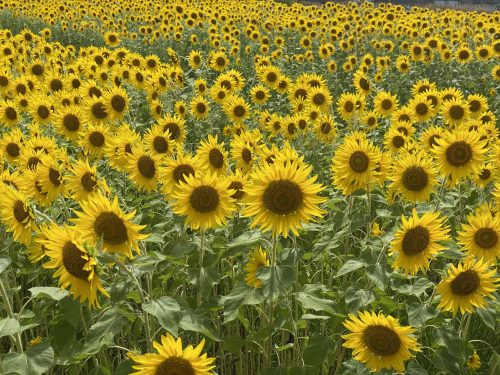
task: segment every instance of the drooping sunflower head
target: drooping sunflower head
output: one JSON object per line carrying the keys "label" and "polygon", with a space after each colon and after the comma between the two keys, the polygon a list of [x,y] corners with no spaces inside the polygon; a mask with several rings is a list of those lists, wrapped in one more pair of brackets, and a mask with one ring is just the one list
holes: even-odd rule
{"label": "drooping sunflower head", "polygon": [[411,334],[416,330],[410,326],[401,326],[398,320],[390,316],[385,316],[384,314],[365,311],[366,312],[358,312],[357,316],[349,313],[349,319],[344,322],[344,326],[351,332],[342,336],[345,340],[343,346],[353,350],[353,357],[357,360],[363,363],[372,371],[379,371],[383,369],[394,370],[398,372],[404,372],[404,362],[415,356],[409,351],[420,351],[417,341]]}
{"label": "drooping sunflower head", "polygon": [[249,253],[248,260],[244,268],[245,274],[245,282],[250,286],[254,288],[262,288],[262,281],[257,277],[257,273],[261,267],[269,266],[270,262],[265,251],[260,247]]}
{"label": "drooping sunflower head", "polygon": [[459,310],[463,314],[467,312],[472,313],[478,308],[486,306],[487,302],[486,298],[490,297],[496,291],[496,284],[499,280],[495,275],[497,269],[489,269],[487,263],[473,257],[468,257],[457,266],[450,265],[447,276],[443,278],[436,288],[436,292],[441,298],[437,307],[443,311],[450,311],[455,316]]}

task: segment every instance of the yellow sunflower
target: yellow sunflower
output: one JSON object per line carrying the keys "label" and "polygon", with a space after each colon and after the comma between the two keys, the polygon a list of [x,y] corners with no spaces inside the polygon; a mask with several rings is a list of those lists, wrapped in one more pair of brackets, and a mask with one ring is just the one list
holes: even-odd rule
{"label": "yellow sunflower", "polygon": [[178,152],[174,157],[168,158],[160,172],[160,180],[162,183],[162,190],[165,195],[169,196],[180,187],[181,182],[186,182],[186,178],[190,176],[195,176],[196,173],[200,173],[199,163],[196,157],[190,154],[186,154],[183,152]]}
{"label": "yellow sunflower", "polygon": [[198,96],[193,98],[190,104],[190,111],[194,118],[198,120],[205,119],[208,117],[210,111],[210,107],[208,102],[207,99],[202,96]]}
{"label": "yellow sunflower", "polygon": [[162,126],[157,124],[147,129],[144,135],[145,150],[149,152],[154,155],[162,156],[169,156],[174,152],[175,148],[175,142],[171,139],[169,130],[164,131]]}
{"label": "yellow sunflower", "polygon": [[344,140],[342,144],[338,147],[332,160],[333,183],[336,188],[342,191],[344,195],[348,195],[360,189],[368,189],[370,183],[378,174],[377,170],[381,156],[380,151],[373,145],[368,140],[363,134],[356,138],[352,136],[347,136]]}
{"label": "yellow sunflower", "polygon": [[31,243],[33,231],[37,231],[37,227],[35,223],[35,217],[27,199],[22,193],[9,186],[2,185],[0,188],[0,193],[2,194],[2,198],[0,201],[0,220],[6,227],[6,232],[12,232],[14,240],[20,243],[28,245]]}
{"label": "yellow sunflower", "polygon": [[483,259],[487,262],[495,262],[496,258],[500,258],[500,217],[497,215],[493,216],[490,210],[487,211],[469,214],[467,218],[467,224],[463,223],[458,234],[458,241],[465,251],[470,255],[476,256],[479,259]]}
{"label": "yellow sunflower", "polygon": [[391,174],[389,178],[392,182],[391,187],[405,199],[411,202],[428,201],[432,192],[437,184],[437,172],[432,159],[425,152],[421,151],[413,154],[407,153],[397,158],[394,162]]}
{"label": "yellow sunflower", "polygon": [[276,234],[281,234],[286,237],[290,231],[298,236],[298,229],[302,228],[303,223],[307,223],[315,217],[322,217],[325,212],[318,206],[327,199],[317,195],[325,188],[321,185],[316,183],[317,176],[309,177],[313,168],[297,160],[293,162],[266,164],[252,173],[250,183],[244,189],[245,193],[243,215],[247,217],[252,217],[251,227],[259,226],[263,230],[269,230]]}
{"label": "yellow sunflower", "polygon": [[174,200],[172,207],[174,213],[186,217],[186,224],[195,229],[200,229],[204,230],[224,225],[227,219],[235,209],[234,201],[230,196],[235,192],[228,189],[225,180],[221,179],[215,174],[209,172],[200,176],[185,176],[185,182],[180,182],[179,188],[174,192],[172,197]]}
{"label": "yellow sunflower", "polygon": [[204,338],[196,348],[190,345],[183,349],[181,337],[176,340],[169,334],[161,336],[161,344],[157,342],[153,342],[153,346],[158,352],[158,354],[150,353],[139,355],[129,354],[130,359],[135,362],[132,369],[137,370],[131,375],[157,375],[172,374],[209,375],[213,374],[212,369],[216,367],[211,364],[216,360],[207,356],[207,354],[200,355],[205,342]]}
{"label": "yellow sunflower", "polygon": [[101,194],[97,194],[86,201],[79,203],[83,211],[76,211],[77,218],[70,219],[77,227],[80,235],[90,240],[94,246],[102,241],[101,247],[104,252],[111,253],[121,253],[129,258],[133,258],[132,250],[140,254],[138,241],[145,239],[149,236],[138,232],[147,226],[136,224],[132,221],[135,215],[135,211],[125,214],[121,211],[116,196],[111,203],[106,197]]}
{"label": "yellow sunflower", "polygon": [[150,192],[156,189],[158,182],[158,170],[160,162],[159,156],[153,154],[144,150],[143,147],[134,147],[128,159],[129,161],[127,166],[129,178],[132,180],[139,190],[143,191]]}
{"label": "yellow sunflower", "polygon": [[346,340],[343,346],[353,350],[353,357],[357,360],[364,364],[372,371],[379,371],[383,369],[394,370],[399,373],[403,373],[405,369],[404,362],[415,356],[410,351],[420,351],[419,345],[416,339],[412,335],[415,329],[410,326],[401,326],[398,320],[390,316],[386,316],[381,313],[377,314],[373,312],[363,311],[365,312],[358,312],[358,316],[349,313],[349,319],[342,324],[351,332],[341,337]]}
{"label": "yellow sunflower", "polygon": [[496,290],[496,283],[500,280],[495,277],[496,273],[496,269],[488,269],[488,263],[473,257],[468,257],[456,267],[451,263],[447,276],[436,286],[436,292],[440,297],[438,308],[444,311],[450,311],[455,316],[459,310],[463,314],[468,312],[473,313],[476,308],[481,308],[487,305],[486,297],[491,297]]}
{"label": "yellow sunflower", "polygon": [[103,287],[97,274],[97,260],[91,255],[90,255],[81,242],[81,238],[77,228],[66,226],[61,227],[54,223],[41,229],[45,239],[39,240],[45,251],[45,255],[49,257],[49,261],[43,264],[43,267],[49,269],[57,269],[53,277],[59,277],[59,286],[65,289],[69,287],[71,294],[82,303],[88,300],[89,308],[100,307],[97,298],[97,291],[109,297],[108,293]]}
{"label": "yellow sunflower", "polygon": [[109,189],[104,178],[98,176],[96,165],[91,166],[86,158],[85,160],[74,160],[71,165],[70,175],[65,177],[65,179],[68,195],[73,199],[79,202],[87,200],[91,197],[99,193],[109,193]]}
{"label": "yellow sunflower", "polygon": [[470,132],[465,130],[456,130],[446,133],[442,138],[436,140],[438,144],[432,150],[437,157],[438,165],[441,174],[447,178],[449,184],[453,185],[467,176],[472,176],[480,173],[482,164],[485,157],[485,150],[484,148],[486,141],[480,139],[479,134],[474,131]]}
{"label": "yellow sunflower", "polygon": [[405,274],[415,275],[419,270],[429,270],[429,261],[446,247],[439,244],[438,241],[444,241],[449,239],[448,233],[449,229],[443,225],[443,218],[439,218],[439,213],[435,212],[428,212],[419,217],[415,209],[413,209],[412,216],[408,218],[402,217],[402,226],[396,233],[393,241],[389,250],[390,255],[396,254],[396,258],[391,266],[396,269],[402,269]]}
{"label": "yellow sunflower", "polygon": [[441,113],[446,123],[451,126],[456,126],[461,124],[466,121],[469,115],[469,106],[466,102],[459,99],[451,99],[443,102],[441,108]]}
{"label": "yellow sunflower", "polygon": [[263,267],[269,266],[270,262],[265,251],[260,247],[250,253],[248,259],[247,263],[244,268],[245,274],[245,282],[250,286],[254,288],[261,288],[263,284],[261,280],[257,278],[257,273],[260,268]]}
{"label": "yellow sunflower", "polygon": [[375,96],[374,101],[374,109],[380,116],[385,118],[390,117],[391,113],[395,111],[399,107],[399,102],[397,96],[387,92],[381,91]]}
{"label": "yellow sunflower", "polygon": [[209,135],[207,140],[202,141],[199,146],[197,150],[197,158],[200,163],[200,167],[205,171],[209,171],[218,175],[225,175],[227,167],[227,153],[224,148],[224,143],[218,143],[218,136],[213,137],[212,135]]}

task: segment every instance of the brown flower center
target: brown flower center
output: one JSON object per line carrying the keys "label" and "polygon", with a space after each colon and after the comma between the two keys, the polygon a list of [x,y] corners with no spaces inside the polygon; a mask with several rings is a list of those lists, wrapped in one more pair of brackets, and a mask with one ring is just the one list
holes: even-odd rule
{"label": "brown flower center", "polygon": [[168,143],[165,137],[160,136],[156,136],[153,141],[153,146],[156,152],[160,153],[164,153],[168,152]]}
{"label": "brown flower center", "polygon": [[62,261],[65,268],[68,273],[77,278],[84,280],[88,280],[90,273],[91,272],[87,270],[83,270],[83,268],[87,262],[86,260],[82,258],[83,253],[81,252],[75,244],[68,240],[64,245],[62,251]]}
{"label": "brown flower center", "polygon": [[231,198],[238,200],[242,198],[244,194],[243,189],[243,185],[241,182],[237,181],[232,181],[229,186],[229,189],[231,189],[235,190],[235,193],[231,195]]}
{"label": "brown flower center", "polygon": [[243,105],[238,105],[234,107],[233,112],[236,117],[241,117],[245,116],[246,112],[246,110]]}
{"label": "brown flower center", "polygon": [[100,102],[99,102],[92,104],[91,111],[93,116],[98,119],[101,120],[106,118],[108,114],[107,113],[104,104]]}
{"label": "brown flower center", "polygon": [[446,156],[447,160],[452,166],[459,167],[466,165],[470,161],[472,157],[472,149],[470,145],[463,141],[455,142],[448,147],[446,151]]}
{"label": "brown flower center", "polygon": [[382,109],[387,110],[391,109],[392,107],[392,101],[388,99],[384,99],[381,103],[381,105]]}
{"label": "brown flower center", "polygon": [[61,176],[60,172],[52,168],[49,168],[49,179],[53,185],[57,187],[61,185]]}
{"label": "brown flower center", "polygon": [[402,249],[405,255],[412,256],[416,255],[424,251],[428,247],[430,240],[430,234],[427,228],[423,227],[419,225],[419,226],[408,230],[405,234],[402,243]]}
{"label": "brown flower center", "polygon": [[180,126],[178,124],[174,123],[168,123],[164,125],[163,130],[165,132],[168,130],[170,134],[170,139],[174,141],[180,136],[181,132]]}
{"label": "brown flower center", "polygon": [[50,113],[49,109],[44,105],[38,106],[37,113],[41,119],[46,119],[49,117]]}
{"label": "brown flower center", "polygon": [[105,139],[104,135],[100,132],[99,131],[95,131],[90,134],[88,139],[89,139],[90,144],[95,147],[101,147],[104,145]]}
{"label": "brown flower center", "polygon": [[13,121],[17,119],[18,115],[17,116],[17,112],[15,109],[11,107],[7,107],[5,110],[5,115],[7,119]]}
{"label": "brown flower center", "polygon": [[455,277],[452,281],[450,285],[452,292],[456,295],[465,296],[475,292],[480,286],[480,278],[477,272],[472,270],[467,270],[462,272]]}
{"label": "brown flower center", "polygon": [[80,182],[84,190],[88,192],[92,192],[97,183],[95,179],[95,178],[94,174],[90,172],[87,172],[82,175]]}
{"label": "brown flower center", "polygon": [[461,105],[452,105],[449,110],[449,115],[455,120],[459,120],[463,118],[465,114],[465,112]]}
{"label": "brown flower center", "polygon": [[74,132],[78,130],[80,126],[80,121],[78,117],[76,115],[72,114],[66,114],[63,119],[63,124],[66,129],[71,132]]}
{"label": "brown flower center", "polygon": [[125,108],[126,104],[126,100],[120,95],[114,95],[111,99],[111,105],[114,110],[119,113],[122,113]]}
{"label": "brown flower center", "polygon": [[224,157],[222,153],[217,149],[216,148],[212,148],[209,153],[209,160],[212,166],[218,169],[222,168],[224,161]]}
{"label": "brown flower center", "polygon": [[485,249],[489,249],[493,247],[497,244],[498,240],[498,236],[496,232],[491,228],[479,228],[474,235],[474,240],[476,244],[480,247]]}
{"label": "brown flower center", "polygon": [[14,216],[16,220],[20,223],[27,223],[29,220],[30,216],[29,212],[25,209],[25,204],[21,200],[17,200],[14,204],[13,209]]}
{"label": "brown flower center", "polygon": [[173,171],[173,178],[176,183],[180,183],[181,182],[185,183],[186,181],[186,177],[194,175],[195,173],[194,169],[189,165],[187,164],[179,164]]}
{"label": "brown flower center", "polygon": [[199,212],[203,213],[212,212],[218,207],[219,203],[219,194],[216,189],[211,186],[203,185],[195,188],[192,192],[190,196],[190,204],[192,208]]}
{"label": "brown flower center", "polygon": [[157,368],[154,375],[195,375],[196,373],[191,364],[188,360],[182,358],[176,357],[170,357],[161,363]]}
{"label": "brown flower center", "polygon": [[390,356],[396,354],[399,350],[401,346],[401,340],[398,334],[393,330],[387,327],[380,325],[369,325],[363,332],[363,340],[364,344],[368,347],[370,351],[379,356]]}
{"label": "brown flower center", "polygon": [[122,219],[113,212],[103,212],[95,219],[94,226],[94,231],[98,237],[103,237],[103,242],[113,245],[119,245],[123,243],[128,240],[127,229]]}
{"label": "brown flower center", "polygon": [[410,191],[420,191],[426,187],[428,183],[428,175],[425,170],[421,167],[417,166],[412,166],[404,171],[402,178],[403,185]]}
{"label": "brown flower center", "polygon": [[349,160],[349,164],[352,170],[357,173],[361,173],[365,172],[368,168],[369,164],[369,159],[367,155],[362,151],[356,151],[350,156]]}
{"label": "brown flower center", "polygon": [[303,200],[303,193],[299,185],[292,181],[288,180],[277,180],[269,183],[264,192],[263,197],[263,202],[266,208],[274,214],[285,215],[291,214],[301,207]]}
{"label": "brown flower center", "polygon": [[392,142],[393,146],[397,148],[402,148],[400,147],[404,146],[405,142],[404,138],[401,136],[398,135],[393,137]]}
{"label": "brown flower center", "polygon": [[16,157],[19,156],[20,152],[20,147],[15,143],[9,143],[8,145],[7,143],[6,149],[7,153],[12,157]]}
{"label": "brown flower center", "polygon": [[146,155],[142,155],[138,160],[137,164],[139,172],[145,177],[149,179],[150,179],[154,178],[156,170],[155,164],[153,159]]}

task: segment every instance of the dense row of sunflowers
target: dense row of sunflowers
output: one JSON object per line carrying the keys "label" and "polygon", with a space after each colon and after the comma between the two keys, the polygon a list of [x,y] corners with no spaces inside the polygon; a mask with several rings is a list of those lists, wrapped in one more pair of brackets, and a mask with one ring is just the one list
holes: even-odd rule
{"label": "dense row of sunflowers", "polygon": [[[498,128],[500,65],[500,13],[472,13],[370,4],[288,6],[273,2],[209,1],[119,1],[112,3],[55,0],[26,2],[2,1],[3,17],[12,27],[0,31],[0,156],[2,160],[0,214],[4,255],[16,263],[0,283],[6,317],[23,325],[1,336],[12,336],[11,353],[2,357],[1,370],[14,374],[13,360],[45,342],[51,354],[47,364],[37,369],[28,365],[26,374],[56,371],[91,358],[79,371],[115,368],[104,357],[111,353],[134,374],[204,375],[213,373],[262,374],[364,373],[360,363],[370,370],[404,372],[406,366],[416,373],[459,372],[499,368],[498,344],[485,339],[494,332],[499,311],[496,266],[500,257],[500,184],[497,173],[500,151]],[[50,345],[57,339],[50,327],[36,331],[36,315],[25,318],[16,310],[37,309],[35,298],[17,296],[5,284],[31,272],[39,275],[28,282],[34,287],[57,285],[79,303],[82,341],[115,306],[141,316],[137,340],[112,341],[123,325],[92,353],[65,361],[63,351],[55,354]],[[219,332],[207,334],[207,328],[184,324],[184,336],[199,345],[184,347],[169,307],[159,303],[166,297],[175,308],[219,321]],[[177,242],[196,249],[176,256],[171,252]],[[124,282],[130,284],[119,300],[112,296]],[[67,44],[68,35],[92,35],[90,46],[82,36]],[[32,28],[16,23],[18,17],[36,22]],[[212,348],[202,355],[205,342],[200,333],[210,338]],[[492,360],[482,365],[474,346]],[[27,332],[35,338],[23,354]],[[449,343],[461,348],[449,354]],[[51,308],[65,312],[52,300]],[[271,372],[286,367],[291,372]]]}

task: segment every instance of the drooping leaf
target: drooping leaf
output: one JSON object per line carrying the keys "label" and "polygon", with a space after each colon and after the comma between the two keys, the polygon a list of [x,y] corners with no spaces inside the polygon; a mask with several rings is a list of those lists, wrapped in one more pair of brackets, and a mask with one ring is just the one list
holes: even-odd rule
{"label": "drooping leaf", "polygon": [[178,327],[180,315],[180,306],[176,300],[167,296],[165,296],[160,298],[146,303],[142,306],[143,310],[152,315],[157,319],[161,326],[173,335],[177,336],[178,331]]}

